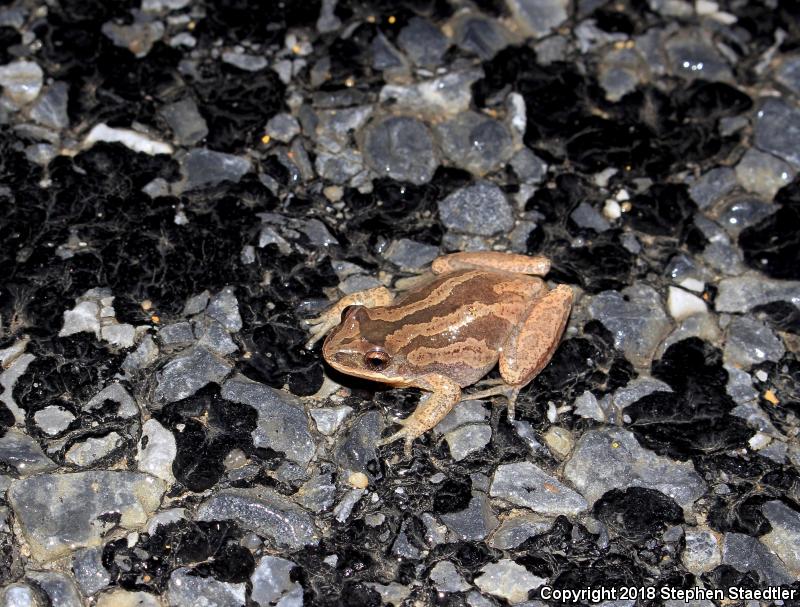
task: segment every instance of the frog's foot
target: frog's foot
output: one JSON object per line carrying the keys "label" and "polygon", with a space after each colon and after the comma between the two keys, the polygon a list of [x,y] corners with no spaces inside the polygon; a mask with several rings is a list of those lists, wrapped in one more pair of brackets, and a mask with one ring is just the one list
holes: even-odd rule
{"label": "frog's foot", "polygon": [[305,344],[305,348],[309,350],[332,329],[340,324],[343,312],[350,306],[357,305],[372,307],[388,305],[393,299],[391,292],[384,287],[377,287],[372,289],[352,293],[344,297],[330,307],[317,317],[305,320],[308,326],[311,337]]}
{"label": "frog's foot", "polygon": [[404,453],[405,457],[410,457],[412,453],[412,449],[413,441],[422,433],[418,433],[407,424],[408,419],[398,419],[394,421],[402,426],[403,426],[400,430],[386,438],[379,440],[377,444],[379,446],[390,444],[402,439],[404,440]]}
{"label": "frog's foot", "polygon": [[508,421],[511,422],[515,420],[515,405],[521,386],[513,386],[501,381],[500,384],[488,389],[468,394],[463,394],[461,400],[479,400],[495,396],[502,396],[506,398],[507,402],[507,411]]}

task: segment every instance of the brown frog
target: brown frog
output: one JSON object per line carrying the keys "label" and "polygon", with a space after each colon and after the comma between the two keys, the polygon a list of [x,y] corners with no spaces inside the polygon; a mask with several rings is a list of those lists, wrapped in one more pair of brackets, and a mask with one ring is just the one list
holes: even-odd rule
{"label": "brown frog", "polygon": [[[550,290],[541,278],[549,272],[550,262],[547,258],[495,252],[475,252],[446,255],[432,262],[430,280],[395,299],[388,289],[381,287],[347,295],[317,318],[309,320],[311,336],[308,348],[330,331],[322,347],[324,360],[342,373],[398,387],[416,387],[427,392],[412,415],[398,422],[403,428],[379,443],[384,444],[404,438],[406,454],[410,451],[413,440],[435,426],[461,400],[503,395],[508,399],[508,416],[512,421],[517,395],[549,362],[564,331],[573,301],[573,291],[564,284]],[[489,389],[462,397],[462,388],[475,384],[497,365],[502,379]]]}

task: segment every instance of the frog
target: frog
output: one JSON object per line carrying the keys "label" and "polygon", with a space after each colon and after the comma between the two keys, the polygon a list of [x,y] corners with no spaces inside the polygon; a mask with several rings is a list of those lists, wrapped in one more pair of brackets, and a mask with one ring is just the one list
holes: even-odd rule
{"label": "frog", "polygon": [[[394,420],[401,428],[377,444],[384,445],[403,439],[405,455],[411,455],[413,441],[434,427],[461,401],[503,396],[507,402],[507,419],[514,421],[517,396],[549,363],[565,330],[573,302],[573,290],[564,284],[549,288],[544,279],[552,264],[547,257],[494,251],[452,253],[438,257],[431,263],[430,270],[406,290],[395,295],[384,285],[346,295],[318,316],[307,320],[310,336],[305,348],[310,350],[323,336],[322,357],[329,366],[343,374],[399,388],[414,387],[424,391],[419,403],[409,417]],[[499,371],[500,379],[484,379],[496,366]],[[466,387],[487,388],[467,394],[463,393]]]}

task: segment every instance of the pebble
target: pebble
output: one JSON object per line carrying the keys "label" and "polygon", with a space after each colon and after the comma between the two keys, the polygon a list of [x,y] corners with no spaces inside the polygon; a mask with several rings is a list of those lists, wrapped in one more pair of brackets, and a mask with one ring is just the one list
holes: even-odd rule
{"label": "pebble", "polygon": [[761,363],[766,360],[779,361],[786,351],[780,338],[775,335],[770,328],[761,322],[748,317],[734,317],[726,329],[726,340],[724,350],[724,361],[728,364],[744,368]]}
{"label": "pebble", "polygon": [[620,428],[608,428],[586,432],[579,440],[571,457],[564,466],[564,475],[591,504],[608,491],[615,488],[642,487],[658,490],[675,500],[682,507],[687,508],[706,492],[706,484],[696,472],[691,462],[680,462],[660,456],[642,447],[631,432]]}
{"label": "pebble", "polygon": [[55,436],[66,430],[75,418],[75,415],[61,406],[51,405],[36,412],[33,417],[36,424],[40,430],[49,436]]}
{"label": "pebble", "polygon": [[733,77],[730,67],[723,57],[716,49],[707,30],[685,28],[677,34],[670,37],[664,45],[669,61],[670,69],[674,75],[690,79],[701,79],[713,81],[732,81]]}
{"label": "pebble", "polygon": [[425,119],[440,120],[444,117],[452,117],[469,110],[472,99],[472,85],[484,77],[484,73],[479,67],[470,69],[453,71],[438,77],[410,84],[386,84],[381,90],[379,97],[381,103],[390,103],[399,111],[422,115]]}
{"label": "pebble", "polygon": [[670,314],[674,319],[679,321],[696,314],[703,314],[707,312],[707,305],[703,299],[681,288],[670,286],[668,290],[667,308]]}
{"label": "pebble", "polygon": [[778,556],[789,572],[795,579],[800,578],[800,512],[790,508],[782,502],[777,500],[764,503],[761,508],[762,512],[770,522],[772,530],[765,535],[761,536],[760,541],[768,548]]}
{"label": "pebble", "polygon": [[669,319],[663,310],[659,294],[649,285],[635,284],[620,291],[604,291],[595,296],[589,305],[591,317],[600,321],[614,336],[615,346],[624,351],[626,358],[637,367],[649,366],[656,349],[671,327]]}
{"label": "pebble", "polygon": [[715,301],[716,312],[741,313],[746,312],[755,307],[775,301],[785,301],[800,307],[800,281],[780,280],[769,279],[756,274],[721,279],[718,288],[718,292]]}
{"label": "pebble", "polygon": [[578,227],[591,229],[598,233],[608,230],[611,226],[603,215],[587,202],[582,202],[570,213],[570,218]]}
{"label": "pebble", "polygon": [[510,550],[516,548],[530,538],[545,533],[552,527],[553,521],[536,513],[514,510],[501,524],[495,531],[489,541],[491,547],[502,550]]}
{"label": "pebble", "polygon": [[502,122],[473,111],[466,111],[449,120],[436,125],[435,131],[443,153],[453,165],[480,176],[498,169],[507,163],[513,154],[513,142],[510,131]]}
{"label": "pebble", "polygon": [[265,607],[276,604],[285,607],[288,602],[285,597],[299,592],[302,605],[302,586],[298,583],[291,580],[290,573],[297,565],[293,562],[283,558],[267,555],[260,559],[250,578],[252,584],[251,599],[258,605]]}
{"label": "pebble", "polygon": [[498,186],[486,181],[477,181],[452,193],[438,203],[439,213],[442,223],[449,229],[470,234],[489,236],[499,233],[507,232],[515,225],[511,207],[504,193]]}
{"label": "pebble", "polygon": [[212,577],[202,577],[198,575],[193,575],[191,568],[181,567],[174,570],[170,576],[165,595],[170,607],[181,607],[198,604],[198,597],[202,597],[200,605],[211,607],[241,607],[245,604],[246,590],[246,583],[231,583],[219,581]]}
{"label": "pebble", "polygon": [[398,35],[397,40],[399,46],[414,64],[422,67],[433,68],[441,64],[444,55],[450,45],[449,41],[440,29],[425,19],[416,16],[411,18]]}
{"label": "pebble", "polygon": [[278,113],[267,122],[266,129],[266,134],[277,141],[287,143],[291,141],[294,137],[300,133],[300,126],[296,118],[287,113]]}
{"label": "pebble", "polygon": [[635,379],[631,380],[627,385],[620,388],[613,394],[613,401],[615,406],[622,409],[636,402],[642,398],[655,392],[673,392],[672,388],[664,382],[648,376],[640,376]]}
{"label": "pebble", "polygon": [[0,66],[0,84],[3,88],[3,96],[18,106],[26,105],[36,99],[42,89],[44,73],[39,65],[33,61],[19,60]]}
{"label": "pebble", "polygon": [[95,547],[77,550],[73,553],[71,570],[82,593],[86,596],[92,596],[110,584],[111,580],[110,574],[104,567],[102,563],[102,547]]}
{"label": "pebble", "polygon": [[689,192],[690,195],[700,209],[705,209],[713,205],[729,193],[737,184],[737,176],[735,171],[729,167],[720,167],[712,169],[704,174],[689,186]]}
{"label": "pebble", "polygon": [[744,189],[762,196],[767,200],[771,200],[780,189],[792,181],[797,171],[792,166],[770,154],[751,148],[744,155],[737,165],[735,171],[738,182]]}
{"label": "pebble", "polygon": [[361,174],[364,169],[363,157],[358,151],[350,149],[344,149],[335,153],[322,152],[317,155],[314,166],[317,174],[324,179],[335,184],[344,185]]}
{"label": "pebble", "polygon": [[479,587],[482,592],[496,596],[506,600],[513,605],[527,601],[529,592],[545,584],[547,580],[531,574],[526,568],[509,559],[504,558],[496,563],[489,563],[481,568],[481,575],[476,577],[474,581],[475,585]]}
{"label": "pebble", "polygon": [[753,197],[744,196],[742,197],[737,197],[726,204],[719,212],[718,221],[731,237],[736,237],[745,228],[757,224],[763,219],[774,213],[778,206]]}
{"label": "pebble", "polygon": [[574,445],[574,439],[571,433],[568,429],[558,426],[550,426],[543,436],[545,443],[552,453],[559,459],[565,459],[570,453]]}
{"label": "pebble", "polygon": [[238,332],[242,327],[242,319],[239,311],[238,302],[231,287],[227,287],[211,297],[206,308],[206,315],[220,323],[229,332]]}
{"label": "pebble", "polygon": [[181,145],[190,146],[200,142],[207,136],[209,131],[206,121],[200,113],[196,103],[192,98],[187,97],[179,101],[162,106],[157,113],[164,119]]}
{"label": "pebble", "polygon": [[593,419],[601,422],[605,422],[607,417],[606,413],[599,404],[597,398],[590,391],[586,390],[576,398],[573,404],[575,415],[588,419]]}
{"label": "pebble", "polygon": [[17,582],[0,589],[0,606],[5,607],[43,607],[42,603],[37,599],[37,594],[31,586],[22,582]]}
{"label": "pebble", "polygon": [[47,87],[44,91],[32,105],[29,112],[31,118],[37,123],[43,126],[58,130],[63,129],[69,126],[69,118],[67,113],[68,93],[68,85],[60,81],[56,81]]}
{"label": "pebble", "polygon": [[165,481],[169,486],[175,482],[172,466],[177,453],[176,440],[172,433],[155,419],[151,418],[142,425],[142,435],[140,439],[136,458],[139,470],[150,474]]}
{"label": "pebble", "polygon": [[517,462],[498,466],[492,479],[490,496],[501,498],[512,504],[532,509],[539,514],[548,515],[575,515],[585,510],[588,506],[586,500],[578,493],[530,462]]}
{"label": "pebble", "polygon": [[571,4],[565,0],[506,0],[506,4],[514,17],[516,25],[526,34],[538,38],[545,36],[564,22],[568,18],[567,10]]}
{"label": "pebble", "polygon": [[114,382],[105,387],[88,401],[82,408],[87,411],[93,411],[104,406],[109,400],[117,404],[117,417],[128,418],[139,415],[139,409],[132,397],[120,383]]}
{"label": "pebble", "polygon": [[477,491],[473,491],[471,500],[466,508],[462,511],[446,513],[439,516],[441,520],[455,537],[457,541],[482,541],[497,527],[498,521],[494,513],[490,502],[484,493]]}
{"label": "pebble", "polygon": [[101,437],[91,437],[82,442],[72,445],[67,451],[65,455],[65,461],[75,466],[82,467],[90,466],[109,455],[124,444],[124,440],[122,436],[116,432],[111,432]]}
{"label": "pebble", "polygon": [[431,179],[438,164],[435,153],[433,140],[427,126],[422,122],[414,118],[403,116],[388,116],[372,122],[364,129],[362,151],[366,164],[381,177],[390,177],[396,180],[419,184],[427,183]]}
{"label": "pebble", "polygon": [[776,80],[789,89],[796,95],[800,96],[800,55],[790,55],[782,57],[775,72]]}
{"label": "pebble", "polygon": [[157,336],[162,346],[186,347],[195,341],[195,336],[191,324],[188,322],[184,321],[182,322],[166,325],[159,328]]}
{"label": "pebble", "polygon": [[639,85],[647,80],[649,73],[648,67],[643,57],[633,48],[619,48],[611,47],[602,52],[602,57],[598,69],[598,80],[604,90],[606,99],[612,102],[617,102],[629,93],[635,90]]}
{"label": "pebble", "polygon": [[[115,526],[130,530],[142,529],[158,506],[166,487],[162,481],[142,473],[126,471],[86,471],[61,474],[42,474],[26,479],[14,481],[8,491],[9,502],[25,535],[33,557],[43,563],[62,557],[79,548],[99,545],[105,532]],[[104,518],[110,512],[119,514],[114,521]]]}
{"label": "pebble", "polygon": [[310,410],[310,415],[314,421],[319,432],[327,436],[332,436],[352,412],[352,407],[346,406],[338,406],[340,407],[319,408]]}
{"label": "pebble", "polygon": [[162,39],[165,31],[164,25],[161,21],[135,22],[129,25],[120,25],[110,21],[101,25],[101,32],[113,42],[115,46],[128,49],[138,58],[143,58],[149,53],[155,43]]}
{"label": "pebble", "polygon": [[73,580],[67,575],[62,573],[50,571],[35,571],[27,573],[27,578],[33,581],[45,594],[50,601],[50,605],[61,607],[82,607],[82,602],[78,590]]}
{"label": "pebble", "polygon": [[371,474],[369,464],[377,459],[376,446],[384,426],[383,416],[377,411],[369,411],[362,414],[354,421],[348,434],[340,441],[335,458],[340,467],[348,470],[362,472],[370,476]]}
{"label": "pebble", "polygon": [[148,136],[135,130],[124,128],[110,127],[103,122],[94,126],[85,137],[82,143],[82,148],[89,149],[97,142],[119,143],[136,153],[151,155],[172,154],[174,149],[171,145]]}
{"label": "pebble", "polygon": [[150,335],[145,335],[136,350],[128,354],[121,366],[126,373],[131,374],[139,370],[147,368],[157,360],[159,354],[159,350],[153,339]]}
{"label": "pebble", "polygon": [[142,591],[130,591],[119,588],[115,588],[109,592],[104,593],[98,597],[94,607],[164,607],[158,597],[150,593]]}
{"label": "pebble", "polygon": [[510,36],[506,29],[501,26],[497,20],[488,18],[477,14],[467,13],[458,19],[454,25],[455,43],[462,49],[477,55],[480,59],[485,61],[491,59],[498,52],[507,46],[510,41]]}
{"label": "pebble", "polygon": [[223,383],[221,395],[224,399],[253,407],[258,413],[257,427],[252,433],[253,443],[256,448],[270,448],[276,451],[283,452],[288,459],[302,465],[307,464],[314,455],[316,447],[313,437],[309,429],[308,418],[300,401],[288,393],[250,380],[240,375]]}
{"label": "pebble", "polygon": [[464,425],[481,423],[487,420],[489,413],[486,409],[483,401],[475,400],[465,400],[451,410],[434,428],[434,432],[444,434],[448,433]]}
{"label": "pebble", "polygon": [[429,576],[438,592],[463,592],[471,589],[471,585],[467,583],[451,561],[445,560],[436,563],[431,570]]}
{"label": "pebble", "polygon": [[268,488],[259,487],[250,489],[224,489],[201,504],[195,519],[204,521],[225,520],[234,520],[242,527],[270,539],[276,546],[297,551],[305,546],[317,545],[319,538],[311,516],[303,509],[287,498]]}
{"label": "pebble", "polygon": [[395,71],[399,73],[405,73],[406,69],[406,63],[405,59],[396,47],[379,31],[373,39],[371,47],[373,61],[372,62],[372,69],[386,71]]}
{"label": "pebble", "polygon": [[382,604],[391,605],[394,607],[402,607],[405,601],[411,593],[411,589],[407,586],[394,582],[388,584],[370,583],[364,584],[369,588],[377,592],[381,598]]}
{"label": "pebble", "polygon": [[517,176],[519,180],[527,184],[535,185],[541,183],[544,179],[548,169],[547,163],[527,148],[523,148],[514,154],[509,163]]}
{"label": "pebble", "polygon": [[754,142],[757,147],[786,161],[796,168],[800,167],[800,149],[796,144],[800,136],[800,110],[790,105],[780,98],[768,98],[762,105],[756,116],[754,131]]}
{"label": "pebble", "polygon": [[[14,417],[15,423],[20,425],[25,423],[25,413],[15,402],[13,396],[13,390],[17,381],[26,371],[29,365],[36,357],[29,353],[22,352],[27,344],[26,340],[20,340],[9,348],[0,351],[0,370],[0,386],[3,390],[0,394],[0,402],[7,407]],[[20,351],[15,350],[20,347]]]}
{"label": "pebble", "polygon": [[721,562],[721,548],[716,534],[706,529],[697,529],[687,528],[685,532],[685,548],[681,556],[684,566],[692,573],[697,576],[715,569]]}
{"label": "pebble", "polygon": [[299,504],[315,513],[320,513],[328,510],[334,503],[336,492],[336,487],[333,483],[332,474],[327,473],[316,476],[307,481],[293,497]]}
{"label": "pebble", "polygon": [[210,383],[220,384],[233,368],[232,364],[220,358],[205,348],[200,346],[191,347],[185,354],[170,361],[156,375],[157,384],[154,394],[156,401],[173,402],[187,398]]}
{"label": "pebble", "polygon": [[47,457],[36,440],[19,430],[9,427],[0,439],[0,463],[12,470],[22,478],[43,472],[47,472],[56,469],[57,465]]}
{"label": "pebble", "polygon": [[473,453],[483,450],[490,441],[492,436],[492,432],[491,427],[487,424],[473,424],[460,427],[447,433],[444,437],[447,443],[452,458],[456,461],[461,461]]}
{"label": "pebble", "polygon": [[63,337],[82,332],[87,332],[94,333],[99,339],[100,331],[100,307],[96,301],[78,301],[73,309],[65,311],[63,315],[64,323],[62,328],[59,333],[59,337]]}
{"label": "pebble", "polygon": [[350,516],[353,509],[361,499],[364,493],[364,489],[358,488],[354,488],[347,492],[334,509],[334,518],[340,523],[344,523]]}
{"label": "pebble", "polygon": [[176,193],[180,193],[214,186],[225,181],[236,183],[247,173],[251,170],[252,165],[249,159],[234,155],[214,151],[204,148],[196,148],[189,151],[182,162],[182,170],[184,178],[181,183],[176,185]]}
{"label": "pebble", "polygon": [[384,253],[385,258],[403,270],[408,271],[414,271],[428,265],[439,256],[439,247],[419,242],[405,238],[401,239],[392,241]]}
{"label": "pebble", "polygon": [[722,565],[728,565],[741,572],[755,571],[767,585],[775,586],[792,584],[795,580],[788,572],[781,560],[756,538],[740,533],[727,533],[723,539],[722,548]]}
{"label": "pebble", "polygon": [[230,51],[224,51],[221,56],[222,61],[241,70],[249,72],[256,72],[264,69],[270,64],[266,57],[254,55],[242,52]]}

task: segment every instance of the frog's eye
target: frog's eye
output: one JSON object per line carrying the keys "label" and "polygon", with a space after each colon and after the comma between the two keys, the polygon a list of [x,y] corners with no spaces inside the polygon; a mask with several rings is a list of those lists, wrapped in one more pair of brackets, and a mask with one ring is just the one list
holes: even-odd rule
{"label": "frog's eye", "polygon": [[374,350],[366,353],[364,359],[366,367],[371,370],[379,371],[387,367],[390,361],[390,357],[388,353],[382,350]]}

